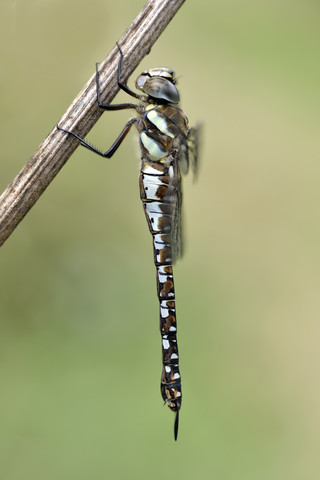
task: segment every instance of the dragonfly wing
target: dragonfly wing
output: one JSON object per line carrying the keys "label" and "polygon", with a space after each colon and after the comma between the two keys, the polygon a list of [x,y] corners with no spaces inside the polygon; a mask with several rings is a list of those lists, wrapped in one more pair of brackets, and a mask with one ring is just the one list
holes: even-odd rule
{"label": "dragonfly wing", "polygon": [[183,224],[182,201],[183,194],[182,191],[182,180],[181,175],[186,175],[190,167],[195,177],[196,177],[198,168],[198,159],[200,127],[192,127],[189,131],[188,139],[187,140],[181,136],[179,149],[175,152],[172,164],[173,167],[170,180],[170,184],[174,187],[173,210],[171,222],[171,239],[172,247],[173,263],[183,255]]}
{"label": "dragonfly wing", "polygon": [[188,141],[188,162],[190,166],[192,172],[195,178],[197,177],[199,166],[198,160],[199,156],[199,150],[201,131],[201,126],[196,126],[198,127],[194,127],[190,128],[189,132]]}
{"label": "dragonfly wing", "polygon": [[172,263],[176,263],[174,262],[183,255],[183,236],[182,213],[182,185],[180,168],[180,164],[181,152],[183,156],[183,153],[180,149],[178,153],[177,150],[173,156],[172,167],[170,170],[170,183],[172,186],[172,195],[171,199],[172,203],[171,232]]}

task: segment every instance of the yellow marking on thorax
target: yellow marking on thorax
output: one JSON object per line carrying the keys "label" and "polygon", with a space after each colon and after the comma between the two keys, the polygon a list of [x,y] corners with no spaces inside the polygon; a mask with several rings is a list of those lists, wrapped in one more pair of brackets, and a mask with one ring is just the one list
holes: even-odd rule
{"label": "yellow marking on thorax", "polygon": [[168,123],[166,119],[162,116],[154,109],[148,111],[147,116],[148,120],[156,126],[160,132],[172,138],[174,138],[174,134],[168,129]]}
{"label": "yellow marking on thorax", "polygon": [[158,161],[163,158],[166,154],[167,153],[163,146],[158,142],[148,136],[146,132],[141,132],[140,137],[142,143],[145,148],[148,152],[150,159],[154,161]]}

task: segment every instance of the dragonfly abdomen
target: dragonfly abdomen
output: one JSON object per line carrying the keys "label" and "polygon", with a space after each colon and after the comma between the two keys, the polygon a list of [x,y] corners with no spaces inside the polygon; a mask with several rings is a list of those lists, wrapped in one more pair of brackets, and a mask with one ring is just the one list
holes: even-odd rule
{"label": "dragonfly abdomen", "polygon": [[[176,317],[173,269],[172,265],[174,260],[172,245],[172,219],[176,189],[167,173],[171,166],[157,165],[153,166],[143,159],[142,164],[140,182],[141,198],[143,202],[144,210],[153,239],[154,261],[156,267],[157,281],[157,293],[160,304],[160,330],[162,338],[162,360],[163,366],[161,378],[161,393],[163,399],[174,412],[178,412],[181,406],[181,381],[179,369],[179,361],[176,331]],[[145,173],[147,171],[153,173]]]}

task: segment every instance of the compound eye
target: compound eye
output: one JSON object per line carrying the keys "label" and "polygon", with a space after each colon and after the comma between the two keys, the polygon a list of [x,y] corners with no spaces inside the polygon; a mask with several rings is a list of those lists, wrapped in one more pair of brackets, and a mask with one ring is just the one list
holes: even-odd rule
{"label": "compound eye", "polygon": [[145,80],[143,87],[143,91],[148,95],[154,98],[163,100],[174,104],[179,103],[179,99],[180,100],[178,91],[175,85],[169,80],[163,77],[151,77]]}

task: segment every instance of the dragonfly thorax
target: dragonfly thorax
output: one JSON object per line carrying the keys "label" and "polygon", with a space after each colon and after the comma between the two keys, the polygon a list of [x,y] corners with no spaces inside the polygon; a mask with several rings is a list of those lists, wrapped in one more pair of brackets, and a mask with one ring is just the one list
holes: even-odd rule
{"label": "dragonfly thorax", "polygon": [[175,104],[179,103],[180,98],[179,93],[175,85],[175,82],[173,74],[174,73],[171,69],[163,67],[154,68],[144,72],[137,78],[136,83],[136,87],[154,99],[166,102]]}

